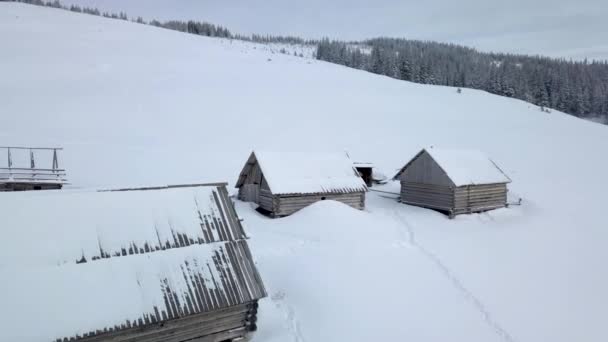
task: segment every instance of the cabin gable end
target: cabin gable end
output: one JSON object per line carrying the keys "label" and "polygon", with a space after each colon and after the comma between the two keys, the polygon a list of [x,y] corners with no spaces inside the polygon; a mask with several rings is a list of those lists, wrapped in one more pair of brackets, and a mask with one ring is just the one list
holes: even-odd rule
{"label": "cabin gable end", "polygon": [[420,153],[402,169],[399,179],[403,182],[426,184],[431,184],[449,187],[455,187],[454,183],[447,174],[425,149]]}

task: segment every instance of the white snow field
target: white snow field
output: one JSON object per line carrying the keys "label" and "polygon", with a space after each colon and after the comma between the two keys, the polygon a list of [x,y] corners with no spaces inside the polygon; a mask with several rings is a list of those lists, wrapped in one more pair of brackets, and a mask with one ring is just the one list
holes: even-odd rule
{"label": "white snow field", "polygon": [[[606,203],[608,164],[608,128],[554,111],[548,114],[527,103],[466,89],[460,95],[453,88],[412,84],[309,59],[277,54],[252,44],[189,35],[136,24],[21,4],[0,3],[0,145],[64,146],[63,165],[73,188],[172,184],[199,181],[235,181],[251,150],[344,152],[374,163],[385,174],[392,175],[424,146],[480,150],[497,163],[513,182],[509,184],[511,201],[522,198],[522,205],[475,215],[462,215],[451,221],[437,212],[396,203],[397,182],[377,188],[389,193],[369,192],[366,211],[358,211],[334,202],[318,203],[287,218],[272,220],[258,214],[250,203],[237,202],[237,208],[251,237],[250,244],[271,297],[262,301],[256,342],[385,341],[503,341],[602,342],[608,340],[608,266]],[[11,227],[0,224],[2,237],[10,244]],[[36,329],[35,322],[24,322],[24,328]],[[0,330],[7,314],[0,312]]]}

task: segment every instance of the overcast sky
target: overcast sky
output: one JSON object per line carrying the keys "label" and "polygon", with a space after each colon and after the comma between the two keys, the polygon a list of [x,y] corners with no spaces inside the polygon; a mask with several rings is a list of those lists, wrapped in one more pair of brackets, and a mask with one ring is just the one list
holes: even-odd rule
{"label": "overcast sky", "polygon": [[264,33],[301,36],[311,38],[317,38],[326,36],[352,40],[380,36],[387,36],[434,40],[464,44],[484,50],[547,55],[560,57],[608,59],[608,0],[510,0],[506,1],[486,0],[311,0],[304,1],[288,0],[65,0],[63,2],[97,7],[103,10],[126,11],[131,17],[140,15],[146,19],[193,19],[215,23],[228,27],[231,31],[241,33]]}

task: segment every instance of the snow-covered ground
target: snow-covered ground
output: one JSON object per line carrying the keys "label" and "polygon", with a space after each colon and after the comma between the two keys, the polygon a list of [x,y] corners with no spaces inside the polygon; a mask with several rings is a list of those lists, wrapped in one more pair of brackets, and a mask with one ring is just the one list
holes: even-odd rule
{"label": "snow-covered ground", "polygon": [[[64,146],[62,165],[67,168],[72,187],[109,187],[227,180],[233,185],[251,150],[347,152],[374,164],[389,176],[425,146],[480,149],[493,159],[511,179],[511,198],[522,197],[524,205],[450,220],[436,212],[396,203],[397,183],[377,188],[390,193],[369,192],[366,211],[360,212],[333,202],[316,204],[288,218],[271,220],[258,214],[248,203],[237,202],[237,209],[245,221],[254,254],[270,295],[262,304],[257,341],[348,341],[403,340],[426,341],[606,341],[608,233],[605,217],[608,167],[608,127],[556,112],[546,113],[527,103],[466,89],[459,95],[454,88],[413,84],[313,60],[272,52],[251,43],[205,38],[132,23],[13,3],[0,3],[0,145]],[[3,236],[10,236],[10,227],[1,226]]]}

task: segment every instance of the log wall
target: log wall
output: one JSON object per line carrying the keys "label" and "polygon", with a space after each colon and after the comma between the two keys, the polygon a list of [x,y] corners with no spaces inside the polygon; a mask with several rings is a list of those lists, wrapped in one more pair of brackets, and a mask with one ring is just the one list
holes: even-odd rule
{"label": "log wall", "polygon": [[419,183],[409,182],[401,182],[401,201],[404,203],[429,208],[440,210],[448,212],[452,211],[454,206],[454,195],[452,187],[448,186]]}
{"label": "log wall", "polygon": [[503,183],[501,184],[471,185],[454,188],[454,197],[455,201],[453,210],[454,214],[470,213],[475,212],[480,212],[505,207],[507,200],[507,185]]}
{"label": "log wall", "polygon": [[109,341],[116,342],[177,342],[191,341],[204,342],[217,342],[247,337],[249,333],[257,329],[257,300],[244,304],[230,307],[212,312],[199,314],[171,320],[113,331],[100,331],[90,336],[75,337],[68,339],[57,339],[56,342],[68,341],[89,342],[105,342]]}
{"label": "log wall", "polygon": [[365,207],[365,192],[353,192],[351,193],[332,193],[320,194],[288,195],[275,195],[273,198],[273,215],[279,217],[290,215],[303,208],[319,201],[326,200],[332,200],[340,202],[362,211]]}
{"label": "log wall", "polygon": [[401,182],[401,202],[408,204],[444,211],[452,215],[480,212],[505,207],[507,200],[507,186],[503,183],[498,184],[472,185],[457,187],[429,184],[409,182]]}
{"label": "log wall", "polygon": [[270,190],[262,189],[261,188],[259,195],[257,203],[261,208],[267,211],[272,212],[275,210],[275,204],[274,197]]}

